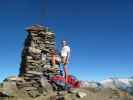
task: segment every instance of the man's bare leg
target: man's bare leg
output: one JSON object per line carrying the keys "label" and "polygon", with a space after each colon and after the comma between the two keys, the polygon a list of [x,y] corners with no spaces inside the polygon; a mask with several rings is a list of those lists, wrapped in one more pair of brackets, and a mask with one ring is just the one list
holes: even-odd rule
{"label": "man's bare leg", "polygon": [[52,55],[52,64],[53,66],[52,67],[54,68],[56,63],[55,59],[56,61],[56,59],[55,55]]}
{"label": "man's bare leg", "polygon": [[65,63],[64,67],[65,79],[66,82],[68,82],[67,77],[68,77],[68,73],[67,66]]}
{"label": "man's bare leg", "polygon": [[65,81],[68,82],[67,77],[68,77],[68,73],[67,66],[66,57],[63,57],[64,70],[65,77],[64,75],[65,79]]}

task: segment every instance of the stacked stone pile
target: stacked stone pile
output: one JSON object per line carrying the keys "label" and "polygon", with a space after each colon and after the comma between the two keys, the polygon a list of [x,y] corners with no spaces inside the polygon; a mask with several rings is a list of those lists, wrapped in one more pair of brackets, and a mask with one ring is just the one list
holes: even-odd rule
{"label": "stacked stone pile", "polygon": [[50,62],[50,49],[55,49],[55,33],[51,32],[49,32],[48,28],[46,28],[42,26],[38,25],[33,25],[35,26],[32,26],[28,28],[27,27],[28,34],[29,32],[27,39],[26,38],[24,48],[22,54],[22,59],[20,71],[20,75],[27,75],[29,72],[29,70],[31,75],[31,71],[38,72],[43,72],[44,68],[46,68],[51,67]]}
{"label": "stacked stone pile", "polygon": [[[32,90],[33,92],[33,90],[41,92],[43,92],[43,90],[44,84],[43,86],[44,80],[45,80],[55,75],[59,75],[60,74],[59,65],[55,65],[57,66],[56,69],[53,69],[50,62],[51,60],[50,50],[53,49],[55,49],[55,33],[50,31],[49,29],[39,25],[34,25],[30,27],[29,27],[26,29],[29,34],[28,35],[26,39],[24,44],[24,48],[22,52],[22,60],[20,70],[20,77],[21,75],[24,79],[24,82],[17,82],[18,87],[20,88],[24,88],[29,91]],[[45,76],[46,79],[44,79]]]}

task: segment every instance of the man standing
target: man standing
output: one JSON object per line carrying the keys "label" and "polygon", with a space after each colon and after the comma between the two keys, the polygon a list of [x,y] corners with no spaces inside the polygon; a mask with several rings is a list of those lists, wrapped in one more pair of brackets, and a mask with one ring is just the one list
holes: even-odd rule
{"label": "man standing", "polygon": [[70,48],[67,43],[67,42],[63,40],[62,43],[61,55],[63,66],[64,64],[64,69],[65,79],[67,83],[67,78],[68,74],[67,65],[69,60],[70,54]]}

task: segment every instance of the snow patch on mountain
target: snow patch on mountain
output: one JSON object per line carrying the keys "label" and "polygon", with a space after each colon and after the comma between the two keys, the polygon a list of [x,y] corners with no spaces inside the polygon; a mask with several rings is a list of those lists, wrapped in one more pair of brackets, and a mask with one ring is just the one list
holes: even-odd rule
{"label": "snow patch on mountain", "polygon": [[81,87],[85,87],[100,88],[107,88],[118,89],[129,92],[131,94],[133,94],[133,77],[129,78],[110,78],[105,80],[99,81],[101,82],[87,81],[82,81],[81,83]]}

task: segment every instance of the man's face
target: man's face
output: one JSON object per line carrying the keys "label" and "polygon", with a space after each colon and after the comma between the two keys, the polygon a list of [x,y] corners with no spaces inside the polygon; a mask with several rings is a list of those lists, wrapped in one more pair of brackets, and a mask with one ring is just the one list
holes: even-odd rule
{"label": "man's face", "polygon": [[62,46],[65,46],[66,45],[66,41],[62,41]]}

